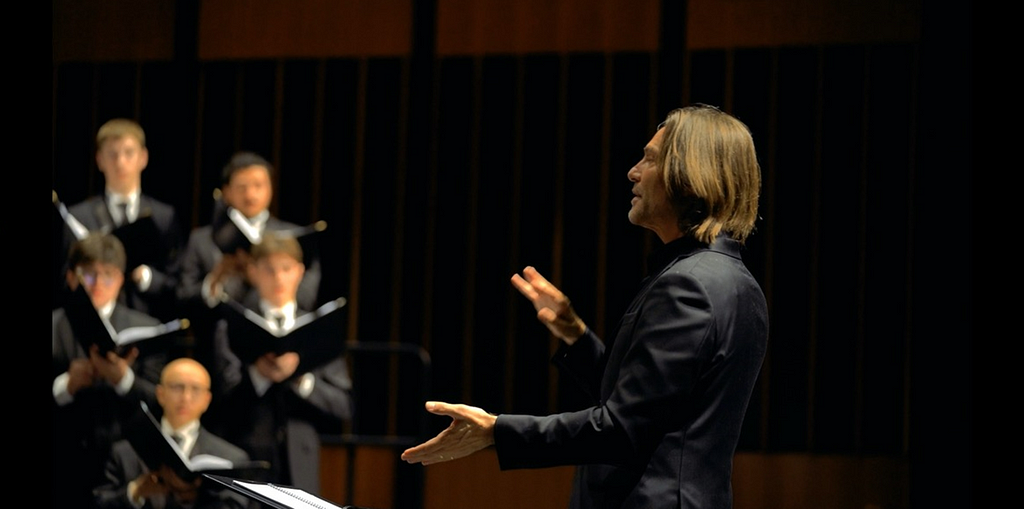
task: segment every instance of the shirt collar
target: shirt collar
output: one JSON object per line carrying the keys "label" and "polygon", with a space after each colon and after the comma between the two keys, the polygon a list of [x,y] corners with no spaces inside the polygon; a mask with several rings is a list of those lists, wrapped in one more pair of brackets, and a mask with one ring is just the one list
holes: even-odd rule
{"label": "shirt collar", "polygon": [[194,420],[175,430],[166,418],[161,418],[161,429],[164,434],[171,437],[176,434],[182,437],[183,441],[180,445],[182,450],[188,457],[197,439],[200,427],[200,420]]}
{"label": "shirt collar", "polygon": [[270,215],[268,210],[264,210],[253,217],[246,218],[249,223],[262,229],[268,219]]}
{"label": "shirt collar", "polygon": [[658,273],[674,260],[688,256],[698,251],[703,251],[707,250],[714,251],[736,258],[741,258],[740,243],[723,232],[715,238],[710,245],[699,241],[692,237],[686,236],[676,239],[655,249],[648,258],[648,275]]}
{"label": "shirt collar", "polygon": [[263,299],[260,299],[260,309],[264,317],[279,315],[283,315],[286,319],[295,317],[296,307],[296,301],[291,301],[280,307],[273,307],[270,303]]}
{"label": "shirt collar", "polygon": [[116,303],[116,299],[112,299],[111,301],[97,310],[98,314],[104,319],[109,320],[111,316]]}
{"label": "shirt collar", "polygon": [[194,420],[175,430],[165,417],[161,419],[161,428],[163,432],[169,435],[176,433],[188,437],[193,437],[197,436],[199,430],[200,424],[199,420]]}
{"label": "shirt collar", "polygon": [[126,195],[119,194],[107,189],[105,193],[106,202],[108,207],[111,211],[111,216],[117,220],[115,213],[119,215],[121,213],[115,211],[121,203],[126,204],[126,210],[129,219],[138,218],[139,209],[139,205],[141,190],[137,188],[136,190]]}
{"label": "shirt collar", "polygon": [[[272,331],[286,332],[294,328],[297,308],[294,300],[287,303],[280,307],[274,307],[261,298],[260,303],[260,308],[266,320]],[[277,319],[275,318],[279,316],[284,317],[279,327]]]}

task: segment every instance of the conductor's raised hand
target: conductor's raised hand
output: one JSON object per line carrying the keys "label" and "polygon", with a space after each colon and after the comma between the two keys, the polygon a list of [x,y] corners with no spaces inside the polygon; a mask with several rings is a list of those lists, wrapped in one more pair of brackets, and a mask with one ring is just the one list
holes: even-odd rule
{"label": "conductor's raised hand", "polygon": [[425,406],[427,411],[439,415],[451,416],[452,420],[450,426],[433,438],[424,443],[406,450],[402,453],[401,458],[408,463],[428,465],[461,458],[491,446],[494,442],[494,425],[497,417],[479,408],[460,404],[451,404],[440,402],[427,402]]}
{"label": "conductor's raised hand", "polygon": [[547,280],[532,266],[528,266],[523,271],[522,276],[514,274],[511,279],[513,286],[532,302],[537,311],[537,318],[557,337],[571,345],[586,332],[586,325],[578,316],[572,308],[570,300],[556,287]]}

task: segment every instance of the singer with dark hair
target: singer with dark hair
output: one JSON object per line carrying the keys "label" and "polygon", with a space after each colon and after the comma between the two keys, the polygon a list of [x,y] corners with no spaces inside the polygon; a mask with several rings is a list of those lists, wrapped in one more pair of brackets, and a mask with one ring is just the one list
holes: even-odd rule
{"label": "singer with dark hair", "polygon": [[411,463],[433,464],[460,458],[493,445],[501,469],[577,465],[570,507],[660,509],[727,508],[732,506],[731,475],[734,455],[744,415],[766,351],[768,334],[768,310],[761,287],[742,262],[743,243],[755,227],[760,187],[760,171],[750,133],[744,123],[712,106],[696,105],[672,111],[643,150],[643,158],[626,173],[633,187],[629,222],[653,231],[663,243],[651,256],[648,275],[620,322],[609,350],[574,311],[568,298],[531,266],[512,277],[512,284],[535,305],[538,319],[561,341],[554,361],[592,394],[593,406],[584,410],[543,416],[505,414],[493,415],[478,407],[440,402],[426,402],[427,411],[452,418],[450,426],[428,441],[405,451],[401,458]]}
{"label": "singer with dark hair", "polygon": [[[214,217],[210,224],[196,228],[191,233],[181,258],[180,284],[176,290],[179,303],[193,323],[196,339],[195,356],[208,367],[212,369],[213,328],[220,317],[215,308],[222,302],[229,299],[241,302],[256,295],[256,291],[246,273],[249,258],[248,247],[230,249],[226,253],[215,239],[215,234],[222,231],[221,219],[230,228],[235,227],[226,221],[229,216],[234,216],[239,228],[244,228],[253,243],[257,243],[264,233],[297,229],[298,225],[273,216],[269,209],[273,194],[274,167],[260,155],[245,151],[234,154],[222,171],[221,198],[216,205]],[[321,277],[321,266],[317,252],[311,251],[305,264],[305,271],[297,291],[296,302],[301,310],[312,311],[317,305]]]}

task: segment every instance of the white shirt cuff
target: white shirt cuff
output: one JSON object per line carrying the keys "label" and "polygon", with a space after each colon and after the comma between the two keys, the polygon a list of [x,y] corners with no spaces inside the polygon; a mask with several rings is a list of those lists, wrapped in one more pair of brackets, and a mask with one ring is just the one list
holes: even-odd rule
{"label": "white shirt cuff", "polygon": [[255,365],[251,364],[248,367],[251,381],[257,396],[262,397],[273,384],[271,380],[260,374]]}
{"label": "white shirt cuff", "polygon": [[68,392],[69,373],[65,372],[56,377],[53,382],[53,387],[52,387],[54,399],[59,406],[64,406],[74,401],[73,395]]}

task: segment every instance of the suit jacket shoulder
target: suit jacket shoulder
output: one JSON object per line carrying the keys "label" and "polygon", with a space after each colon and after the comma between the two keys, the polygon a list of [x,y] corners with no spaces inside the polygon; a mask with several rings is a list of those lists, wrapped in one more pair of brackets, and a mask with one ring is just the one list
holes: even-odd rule
{"label": "suit jacket shoulder", "polygon": [[118,331],[128,327],[157,325],[161,323],[157,318],[142,312],[130,308],[120,304],[116,304],[111,314],[110,323]]}
{"label": "suit jacket shoulder", "polygon": [[204,427],[200,427],[195,446],[191,452],[192,457],[198,454],[209,454],[223,458],[235,463],[241,463],[249,460],[249,456],[244,450],[215,434],[209,431]]}

